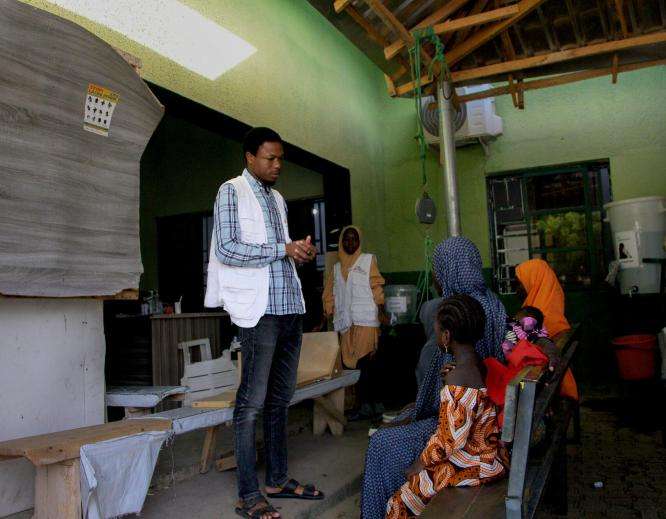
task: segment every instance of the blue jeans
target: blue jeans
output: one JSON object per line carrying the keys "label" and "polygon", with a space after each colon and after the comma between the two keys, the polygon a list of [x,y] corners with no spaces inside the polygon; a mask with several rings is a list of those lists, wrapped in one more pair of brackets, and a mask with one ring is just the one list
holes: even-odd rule
{"label": "blue jeans", "polygon": [[256,471],[255,429],[259,411],[263,407],[264,440],[266,455],[266,486],[281,487],[288,481],[287,470],[287,423],[288,407],[295,390],[302,335],[302,315],[264,315],[254,328],[240,328],[240,335],[242,359],[242,373],[240,386],[237,392],[234,414],[235,446],[239,499],[248,500],[258,497],[260,493]]}

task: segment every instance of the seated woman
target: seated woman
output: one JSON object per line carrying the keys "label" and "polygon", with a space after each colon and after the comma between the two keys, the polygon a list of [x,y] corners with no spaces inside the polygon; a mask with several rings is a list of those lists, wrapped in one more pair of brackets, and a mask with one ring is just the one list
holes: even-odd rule
{"label": "seated woman", "polygon": [[[361,499],[362,517],[366,519],[378,519],[384,517],[387,499],[404,483],[404,472],[420,454],[437,427],[442,385],[440,370],[448,362],[452,362],[452,355],[437,349],[427,361],[427,368],[419,386],[415,404],[386,427],[381,428],[371,436],[367,452]],[[506,312],[501,302],[484,284],[480,253],[471,241],[463,237],[450,237],[438,245],[433,256],[433,272],[445,298],[458,294],[470,295],[482,306],[485,318],[485,325],[479,340],[475,342],[475,352],[483,359],[490,357],[503,359],[501,344],[504,337],[506,322]]]}
{"label": "seated woman", "polygon": [[438,310],[436,325],[438,345],[444,351],[453,353],[456,360],[442,369],[443,387],[440,394],[441,401],[437,429],[418,458],[407,471],[407,480],[389,499],[386,509],[386,519],[400,519],[419,516],[430,500],[445,487],[460,486],[475,486],[495,480],[505,474],[506,456],[498,441],[499,433],[494,405],[488,398],[480,368],[480,358],[475,351],[475,344],[483,334],[485,319],[483,308],[474,298],[466,295],[456,295],[444,300]]}
{"label": "seated woman", "polygon": [[[523,308],[529,306],[534,307],[542,312],[544,325],[552,340],[543,340],[535,342],[548,354],[551,371],[555,368],[559,360],[560,353],[554,342],[559,335],[571,329],[570,325],[564,314],[565,304],[564,292],[554,271],[546,261],[539,259],[532,259],[519,264],[516,268],[516,277],[519,284],[517,288],[519,296],[524,296]],[[562,382],[561,391],[562,395],[577,400],[578,396],[578,389],[570,368],[565,374]]]}

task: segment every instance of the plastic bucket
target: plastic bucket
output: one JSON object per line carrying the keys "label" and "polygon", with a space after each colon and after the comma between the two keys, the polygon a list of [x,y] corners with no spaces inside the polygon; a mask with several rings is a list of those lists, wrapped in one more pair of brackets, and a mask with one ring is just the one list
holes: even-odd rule
{"label": "plastic bucket", "polygon": [[615,258],[620,264],[620,289],[622,294],[632,294],[636,292],[643,294],[652,293],[659,293],[661,266],[657,264],[642,263],[644,258],[665,258],[664,239],[666,235],[666,196],[649,196],[612,202],[604,205],[613,235]]}
{"label": "plastic bucket", "polygon": [[612,341],[618,366],[620,378],[624,380],[639,380],[653,378],[655,371],[655,351],[657,340],[656,336],[652,335],[631,335],[614,338]]}

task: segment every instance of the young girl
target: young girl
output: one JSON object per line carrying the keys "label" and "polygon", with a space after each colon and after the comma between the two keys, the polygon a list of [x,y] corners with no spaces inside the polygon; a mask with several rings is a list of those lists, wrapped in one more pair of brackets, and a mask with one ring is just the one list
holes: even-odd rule
{"label": "young girl", "polygon": [[484,333],[485,319],[483,308],[474,298],[461,294],[444,299],[438,311],[436,325],[438,344],[441,349],[453,354],[456,363],[444,366],[442,370],[443,386],[440,396],[440,410],[437,430],[430,438],[420,456],[407,471],[407,480],[388,501],[386,519],[400,519],[419,516],[429,501],[444,487],[459,486],[475,486],[495,480],[505,474],[506,454],[498,443],[499,432],[497,424],[495,407],[488,397],[480,367],[480,361],[474,346]]}

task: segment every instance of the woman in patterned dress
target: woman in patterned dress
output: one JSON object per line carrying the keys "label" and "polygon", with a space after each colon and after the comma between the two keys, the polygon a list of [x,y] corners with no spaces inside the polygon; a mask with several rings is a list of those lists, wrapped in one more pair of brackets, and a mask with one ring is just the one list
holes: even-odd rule
{"label": "woman in patterned dress", "polygon": [[455,365],[447,365],[442,370],[443,387],[440,394],[441,403],[437,428],[421,454],[407,470],[407,480],[390,498],[386,507],[386,519],[404,519],[419,516],[430,500],[445,487],[460,486],[475,486],[495,480],[504,475],[507,458],[498,441],[499,434],[495,407],[489,398],[479,366],[481,360],[475,351],[474,345],[483,333],[485,321],[483,308],[474,298],[464,295],[456,295],[443,301],[438,311],[436,326],[438,344],[441,349],[453,353],[456,360]]}
{"label": "woman in patterned dress", "polygon": [[[437,349],[429,363],[429,367],[419,388],[415,405],[398,417],[386,427],[381,428],[371,436],[366,456],[365,471],[361,499],[361,514],[363,519],[379,519],[385,517],[387,501],[403,483],[405,471],[422,452],[430,438],[437,428],[442,384],[440,373],[442,366],[453,359],[452,355]],[[459,294],[467,294],[481,304],[485,317],[485,325],[482,337],[475,343],[475,351],[480,358],[494,357],[503,360],[501,344],[504,337],[507,314],[502,304],[494,293],[488,289],[484,283],[480,253],[471,241],[462,237],[451,237],[439,244],[433,255],[433,272],[444,298]]]}

